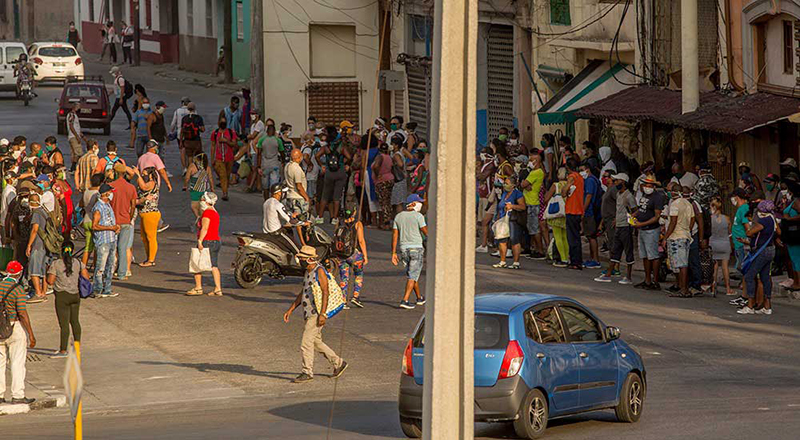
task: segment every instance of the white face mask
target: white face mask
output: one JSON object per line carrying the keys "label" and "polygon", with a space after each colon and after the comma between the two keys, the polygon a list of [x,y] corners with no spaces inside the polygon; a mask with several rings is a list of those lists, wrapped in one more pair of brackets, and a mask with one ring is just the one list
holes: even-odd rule
{"label": "white face mask", "polygon": [[649,195],[653,194],[655,189],[651,187],[642,187],[643,193]]}
{"label": "white face mask", "polygon": [[584,179],[588,178],[589,172],[587,171],[582,171],[579,173]]}
{"label": "white face mask", "polygon": [[99,148],[93,148],[93,154],[97,155],[99,152]]}
{"label": "white face mask", "polygon": [[22,152],[19,150],[15,151],[13,151],[12,156],[14,159],[18,159],[21,155]]}
{"label": "white face mask", "polygon": [[517,139],[510,139],[509,141],[509,145],[515,146],[519,144],[519,140]]}
{"label": "white face mask", "polygon": [[150,108],[150,104],[146,103],[144,103],[143,105],[142,103],[142,108],[146,110]]}
{"label": "white face mask", "polygon": [[421,212],[422,204],[418,203],[414,203],[414,205],[412,208],[413,211],[417,212]]}
{"label": "white face mask", "polygon": [[292,136],[292,131],[290,130],[286,132],[285,133],[285,137],[289,138],[290,137]]}
{"label": "white face mask", "polygon": [[737,201],[735,197],[731,197],[730,200],[732,205],[736,206],[737,205]]}
{"label": "white face mask", "polygon": [[251,115],[251,120],[252,122],[256,122],[257,120],[257,115]]}
{"label": "white face mask", "polygon": [[530,160],[527,164],[527,165],[529,169],[533,169],[534,167],[534,163],[531,161]]}
{"label": "white face mask", "polygon": [[309,131],[311,131],[315,130],[315,124],[311,123],[309,123],[308,126]]}
{"label": "white face mask", "polygon": [[161,107],[157,109],[157,111],[159,114],[163,114],[165,110],[165,108]]}
{"label": "white face mask", "polygon": [[200,204],[199,204],[202,211],[208,210],[210,206],[204,201],[200,201]]}

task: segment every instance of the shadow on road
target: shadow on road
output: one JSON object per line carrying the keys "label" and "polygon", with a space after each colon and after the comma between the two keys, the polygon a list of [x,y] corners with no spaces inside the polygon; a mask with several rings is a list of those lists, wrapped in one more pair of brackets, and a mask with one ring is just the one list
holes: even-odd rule
{"label": "shadow on road", "polygon": [[[335,430],[347,432],[373,437],[385,436],[395,438],[402,436],[397,419],[397,401],[337,401],[334,407],[331,428]],[[320,426],[326,428],[331,420],[331,400],[294,404],[270,409],[266,412],[276,416],[296,421]]]}
{"label": "shadow on road", "polygon": [[287,381],[291,381],[297,374],[296,372],[270,372],[255,370],[252,366],[237,364],[192,363],[169,362],[153,361],[137,361],[138,364],[149,365],[169,365],[178,367],[191,368],[201,372],[207,372],[216,371],[241,374],[246,375],[278,379]]}

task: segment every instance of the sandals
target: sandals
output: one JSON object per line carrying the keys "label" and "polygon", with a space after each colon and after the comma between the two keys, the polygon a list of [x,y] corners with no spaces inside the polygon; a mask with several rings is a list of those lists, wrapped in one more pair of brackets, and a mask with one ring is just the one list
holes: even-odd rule
{"label": "sandals", "polygon": [[220,290],[215,290],[206,294],[209,296],[223,296],[222,291]]}
{"label": "sandals", "polygon": [[138,264],[140,268],[141,267],[152,267],[156,266],[156,263],[153,261],[147,261],[147,260],[143,262]]}
{"label": "sandals", "polygon": [[203,295],[203,291],[202,288],[193,288],[185,293],[185,295],[190,296],[196,296]]}

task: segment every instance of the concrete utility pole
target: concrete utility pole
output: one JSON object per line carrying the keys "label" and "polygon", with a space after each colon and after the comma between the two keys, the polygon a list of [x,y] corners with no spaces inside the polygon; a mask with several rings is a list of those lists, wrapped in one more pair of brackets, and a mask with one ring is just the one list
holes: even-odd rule
{"label": "concrete utility pole", "polygon": [[134,41],[133,60],[135,66],[139,66],[141,61],[141,44],[140,13],[140,4],[139,0],[132,0],[132,6],[131,10],[132,20],[132,24],[134,28]]}
{"label": "concrete utility pole", "polygon": [[434,26],[432,127],[431,184],[428,216],[431,225],[428,250],[426,290],[430,298],[425,314],[423,439],[472,439],[474,429],[474,369],[473,365],[474,319],[475,176],[477,49],[478,0],[436,0],[434,6],[435,17]]}
{"label": "concrete utility pole", "polygon": [[264,76],[263,43],[263,0],[253,0],[252,4],[251,19],[251,70],[250,81],[251,87],[252,107],[260,111],[263,116],[264,112],[264,84],[263,80]]}
{"label": "concrete utility pole", "polygon": [[682,114],[694,112],[699,106],[699,66],[698,43],[698,7],[697,0],[681,0],[681,29],[682,85]]}
{"label": "concrete utility pole", "polygon": [[224,24],[223,28],[224,36],[223,48],[225,68],[225,83],[233,83],[233,55],[232,26],[232,0],[224,0],[223,3],[224,15],[223,13]]}

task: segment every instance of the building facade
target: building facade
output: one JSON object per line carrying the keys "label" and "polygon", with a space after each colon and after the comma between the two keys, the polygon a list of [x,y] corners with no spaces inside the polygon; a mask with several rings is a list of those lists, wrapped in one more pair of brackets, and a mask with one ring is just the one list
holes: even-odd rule
{"label": "building facade", "polygon": [[29,44],[35,41],[65,41],[68,29],[69,22],[74,20],[74,0],[63,0],[55,2],[46,0],[0,0],[0,39],[8,41],[21,41]]}

